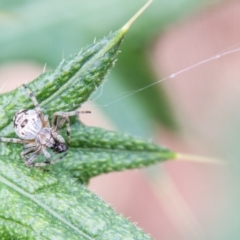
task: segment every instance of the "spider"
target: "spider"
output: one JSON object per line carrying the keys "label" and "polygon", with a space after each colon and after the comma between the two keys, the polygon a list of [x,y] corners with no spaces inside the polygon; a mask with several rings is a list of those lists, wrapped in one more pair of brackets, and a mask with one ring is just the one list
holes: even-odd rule
{"label": "spider", "polygon": [[[43,167],[57,162],[61,159],[67,154],[68,146],[70,143],[70,124],[69,117],[78,115],[81,111],[61,112],[54,112],[52,119],[52,126],[51,126],[47,115],[44,116],[41,109],[35,96],[25,84],[23,86],[31,99],[36,109],[24,110],[20,110],[16,112],[13,118],[14,129],[16,133],[20,138],[10,138],[0,137],[0,142],[8,142],[15,143],[24,144],[25,150],[21,152],[21,156],[27,166],[32,167]],[[61,128],[66,122],[66,132],[68,136],[68,145],[66,145],[63,137],[58,133]],[[52,161],[51,160],[51,155],[47,150],[48,148],[52,149],[54,153],[65,153],[58,158]],[[41,163],[34,163],[34,160],[42,153],[45,157],[46,161]],[[89,111],[85,111],[84,113],[89,113]]]}

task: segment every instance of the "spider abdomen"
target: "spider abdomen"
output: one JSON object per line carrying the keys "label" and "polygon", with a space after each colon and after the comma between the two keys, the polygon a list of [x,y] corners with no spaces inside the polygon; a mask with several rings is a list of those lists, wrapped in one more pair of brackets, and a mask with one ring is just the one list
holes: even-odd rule
{"label": "spider abdomen", "polygon": [[42,122],[36,110],[19,110],[15,115],[13,119],[14,123],[14,128],[16,133],[20,138],[29,140],[31,139],[35,139],[36,135],[38,134],[42,127]]}

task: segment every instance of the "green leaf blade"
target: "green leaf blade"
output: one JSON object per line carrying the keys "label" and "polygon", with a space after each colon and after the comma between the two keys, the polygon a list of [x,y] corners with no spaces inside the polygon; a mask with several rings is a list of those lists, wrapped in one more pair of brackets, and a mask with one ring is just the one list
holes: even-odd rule
{"label": "green leaf blade", "polygon": [[131,135],[106,130],[94,127],[88,127],[79,123],[75,123],[72,127],[72,141],[68,156],[66,158],[63,162],[63,168],[72,172],[83,182],[87,182],[92,177],[113,171],[122,171],[127,169],[140,168],[148,166],[157,163],[176,158],[176,153],[166,148],[157,145],[151,142],[146,141],[139,138],[130,136]]}
{"label": "green leaf blade", "polygon": [[[80,107],[81,104],[86,101],[91,94],[102,82],[109,69],[113,66],[121,43],[125,34],[123,31],[120,30],[113,33],[99,41],[89,46],[76,55],[62,62],[56,70],[41,75],[35,80],[28,84],[28,86],[35,94],[45,114],[47,114],[51,117],[55,111],[70,111],[75,110]],[[2,95],[0,95],[1,110],[0,121],[0,129],[2,129],[2,135],[7,136],[13,135],[13,131],[12,126],[7,126],[12,123],[12,118],[17,111],[21,109],[30,109],[34,107],[31,101],[22,87]]]}
{"label": "green leaf blade", "polygon": [[[47,110],[50,115],[58,109],[62,111],[68,111],[73,110],[79,107],[82,103],[86,101],[90,95],[102,82],[108,71],[113,65],[117,55],[120,43],[123,39],[124,35],[122,31],[118,31],[113,33],[96,43],[88,47],[82,51],[80,55],[77,55],[75,61],[68,61],[67,64],[65,62],[63,72],[61,68],[57,69],[60,73],[60,77],[55,78],[54,82],[55,88],[53,92],[54,93],[50,93],[47,85],[42,87],[46,89],[45,93],[48,93],[50,97],[43,101],[41,104]],[[80,56],[81,62],[77,61]],[[38,82],[36,79],[36,85]]]}
{"label": "green leaf blade", "polygon": [[[1,176],[0,177],[0,192],[1,206],[0,204],[1,219],[0,223],[1,239],[9,239],[10,234],[13,239],[60,239],[64,240],[69,239],[115,239],[114,236],[121,236],[121,239],[151,239],[127,220],[116,214],[112,209],[96,196],[63,172],[60,178],[54,171],[48,172],[43,172],[38,169],[30,169],[21,164],[17,161],[8,161],[4,158],[1,158],[0,165]],[[45,186],[41,186],[43,182],[34,188],[28,188],[27,184],[19,184],[19,178],[25,183],[36,175],[36,179],[42,175],[45,182]],[[2,171],[6,171],[7,167],[10,169],[14,167],[19,169],[18,177],[8,174],[8,179]]]}

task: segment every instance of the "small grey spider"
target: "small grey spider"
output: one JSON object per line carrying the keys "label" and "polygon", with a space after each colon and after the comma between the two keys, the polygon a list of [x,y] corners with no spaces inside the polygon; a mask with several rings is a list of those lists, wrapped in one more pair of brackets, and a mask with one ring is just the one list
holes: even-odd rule
{"label": "small grey spider", "polygon": [[[57,162],[64,157],[67,153],[68,146],[65,144],[64,138],[60,135],[58,133],[62,126],[66,123],[66,132],[68,136],[68,145],[70,144],[70,124],[69,117],[78,115],[81,112],[77,111],[65,112],[57,112],[53,114],[52,121],[52,128],[48,120],[48,116],[44,116],[35,96],[26,85],[22,85],[25,89],[30,97],[36,109],[26,110],[21,110],[15,113],[13,120],[15,132],[21,139],[14,138],[10,138],[0,137],[0,142],[7,142],[24,144],[25,151],[21,152],[21,156],[27,166],[32,167],[43,167],[49,164],[53,164]],[[61,156],[55,160],[51,161],[51,156],[47,149],[48,148],[52,149],[56,153],[66,153]],[[34,161],[42,152],[47,160],[41,163],[34,163]],[[91,113],[87,111],[83,113]]]}

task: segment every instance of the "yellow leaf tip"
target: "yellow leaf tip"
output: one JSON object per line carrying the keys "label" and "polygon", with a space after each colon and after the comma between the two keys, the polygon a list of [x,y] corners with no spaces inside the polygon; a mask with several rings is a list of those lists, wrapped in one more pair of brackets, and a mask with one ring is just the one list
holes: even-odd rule
{"label": "yellow leaf tip", "polygon": [[135,21],[148,7],[153,1],[154,0],[148,0],[147,2],[135,15],[123,26],[121,30],[124,32],[127,32],[128,30]]}
{"label": "yellow leaf tip", "polygon": [[196,155],[191,155],[178,153],[177,152],[175,160],[176,159],[177,160],[190,161],[192,162],[207,163],[219,165],[225,165],[228,163],[226,162],[218,159],[205,157]]}

